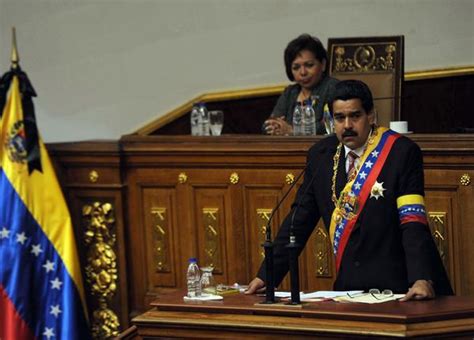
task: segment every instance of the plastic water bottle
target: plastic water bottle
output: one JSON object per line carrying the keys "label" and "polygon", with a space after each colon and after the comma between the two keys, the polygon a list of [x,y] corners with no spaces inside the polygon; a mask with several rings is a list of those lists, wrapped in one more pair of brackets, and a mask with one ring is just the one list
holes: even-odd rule
{"label": "plastic water bottle", "polygon": [[198,266],[196,258],[190,258],[186,276],[187,280],[187,296],[190,297],[197,297],[201,296],[201,280],[200,270]]}
{"label": "plastic water bottle", "polygon": [[200,120],[201,126],[201,135],[204,136],[209,136],[210,134],[210,129],[209,114],[204,102],[203,104],[202,101],[199,105]]}
{"label": "plastic water bottle", "polygon": [[292,122],[293,128],[293,135],[303,135],[303,127],[303,112],[301,104],[301,102],[297,102],[293,113],[293,118]]}
{"label": "plastic water bottle", "polygon": [[194,104],[190,114],[190,121],[191,129],[191,133],[193,136],[197,136],[201,135],[200,132],[200,117],[199,108],[197,104]]}
{"label": "plastic water bottle", "polygon": [[316,135],[316,121],[315,112],[313,108],[312,103],[310,99],[309,99],[305,101],[305,105],[303,111],[303,117],[304,135]]}

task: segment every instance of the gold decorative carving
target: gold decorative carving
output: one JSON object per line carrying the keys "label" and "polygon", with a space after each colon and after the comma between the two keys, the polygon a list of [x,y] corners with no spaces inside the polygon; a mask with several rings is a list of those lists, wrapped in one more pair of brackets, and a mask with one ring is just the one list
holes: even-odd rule
{"label": "gold decorative carving", "polygon": [[[336,62],[334,68],[334,72],[353,72],[384,71],[394,71],[394,54],[396,51],[396,47],[394,44],[386,43],[381,43],[379,44],[373,44],[359,45],[349,44],[342,46],[336,46],[335,48]],[[348,55],[353,52],[352,58],[346,56],[346,51]]]}
{"label": "gold decorative carving", "polygon": [[361,69],[362,71],[366,71],[371,68],[374,64],[376,58],[374,49],[370,46],[361,46],[356,49],[356,50],[353,57],[354,61],[354,63],[357,69]]}
{"label": "gold decorative carving", "polygon": [[239,177],[238,173],[235,172],[231,174],[229,179],[231,184],[237,184],[239,181]]}
{"label": "gold decorative carving", "polygon": [[204,262],[205,266],[209,266],[214,268],[214,273],[218,273],[222,272],[221,248],[220,239],[221,229],[219,225],[219,208],[202,208],[203,215],[204,229],[204,247],[205,257]]}
{"label": "gold decorative carving", "polygon": [[448,272],[448,249],[449,247],[447,239],[447,228],[446,224],[447,218],[447,212],[428,212],[428,220],[431,232],[435,242],[437,248],[443,263]]}
{"label": "gold decorative carving", "polygon": [[153,217],[153,237],[154,251],[155,259],[154,257],[155,267],[158,272],[170,272],[170,264],[169,260],[170,256],[169,252],[170,250],[167,232],[169,230],[167,222],[166,208],[158,207],[153,207],[150,212]]}
{"label": "gold decorative carving", "polygon": [[86,281],[92,295],[97,297],[99,307],[93,312],[92,325],[92,334],[94,338],[108,338],[118,336],[120,325],[117,315],[108,307],[108,303],[113,296],[117,293],[117,279],[118,281],[116,254],[114,248],[116,241],[116,235],[111,231],[115,221],[112,204],[96,202],[93,203],[84,205],[82,209],[82,215],[86,226],[85,230],[84,241],[86,248],[87,260],[87,264],[85,268]]}
{"label": "gold decorative carving", "polygon": [[90,171],[89,175],[89,179],[91,183],[96,183],[98,181],[99,175],[99,173],[95,170],[91,170],[93,171]]}
{"label": "gold decorative carving", "polygon": [[469,186],[471,182],[471,179],[469,174],[463,174],[460,179],[460,184],[464,186]]}
{"label": "gold decorative carving", "polygon": [[181,184],[183,184],[187,182],[188,178],[187,174],[183,172],[178,175],[178,182]]}
{"label": "gold decorative carving", "polygon": [[[260,209],[256,209],[257,216],[258,236],[258,245],[265,243],[266,227],[268,222],[271,214],[272,213],[272,209],[263,209],[258,208]],[[264,250],[262,247],[259,247],[260,251],[260,255],[262,259],[265,257]]]}
{"label": "gold decorative carving", "polygon": [[329,258],[330,251],[328,234],[324,228],[318,227],[316,230],[314,245],[315,245],[314,249],[314,255],[316,274],[317,277],[331,277],[330,266],[330,256]]}
{"label": "gold decorative carving", "polygon": [[289,173],[285,176],[285,180],[286,184],[290,185],[293,184],[294,180],[295,180],[295,176],[291,173]]}

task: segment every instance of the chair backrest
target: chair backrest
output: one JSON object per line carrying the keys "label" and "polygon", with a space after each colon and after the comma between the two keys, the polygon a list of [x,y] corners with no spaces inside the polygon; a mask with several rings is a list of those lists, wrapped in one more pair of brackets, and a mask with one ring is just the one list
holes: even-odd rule
{"label": "chair backrest", "polygon": [[329,65],[329,74],[334,77],[340,80],[351,79],[357,79],[365,82],[370,88],[374,98],[374,103],[377,113],[377,121],[379,125],[388,127],[390,121],[396,120],[400,120],[400,115],[404,69],[404,36],[389,36],[387,37],[364,37],[342,38],[329,38],[328,43]]}

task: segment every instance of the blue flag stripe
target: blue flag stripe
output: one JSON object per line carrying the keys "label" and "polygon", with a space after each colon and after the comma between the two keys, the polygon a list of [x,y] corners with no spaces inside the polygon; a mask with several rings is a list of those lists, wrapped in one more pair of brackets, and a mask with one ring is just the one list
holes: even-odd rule
{"label": "blue flag stripe", "polygon": [[82,311],[82,306],[78,291],[56,250],[28,210],[12,186],[2,169],[0,169],[0,232],[0,258],[3,264],[0,270],[0,282],[21,316],[29,326],[36,337],[40,338],[45,336],[45,332],[52,332],[56,338],[79,339],[88,338],[88,326]]}

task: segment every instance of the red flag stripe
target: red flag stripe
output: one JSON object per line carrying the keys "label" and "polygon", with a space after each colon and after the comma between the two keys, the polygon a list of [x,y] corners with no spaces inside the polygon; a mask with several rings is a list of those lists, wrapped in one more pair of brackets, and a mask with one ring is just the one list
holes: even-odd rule
{"label": "red flag stripe", "polygon": [[29,339],[34,339],[33,333],[31,331],[24,320],[20,316],[17,312],[13,304],[9,298],[4,290],[2,285],[0,285],[0,339],[4,340]]}

